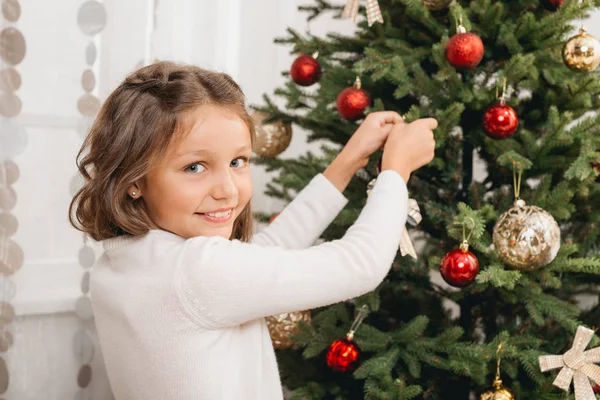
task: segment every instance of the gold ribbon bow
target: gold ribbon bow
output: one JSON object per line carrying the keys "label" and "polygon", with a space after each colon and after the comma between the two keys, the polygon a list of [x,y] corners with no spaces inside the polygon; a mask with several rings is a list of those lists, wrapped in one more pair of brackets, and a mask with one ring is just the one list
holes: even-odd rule
{"label": "gold ribbon bow", "polygon": [[[417,255],[409,235],[406,225],[403,230],[399,245],[402,256],[409,255],[416,259],[417,259]],[[422,218],[418,204],[415,199],[409,198],[408,203],[408,211],[407,222],[412,226],[416,226],[421,222]],[[376,180],[377,179],[373,179],[367,186],[367,194],[370,194],[375,184]]]}
{"label": "gold ribbon bow", "polygon": [[[383,23],[383,19],[381,13],[378,2],[377,0],[367,0],[366,5],[366,9],[368,25],[371,26],[376,22]],[[342,18],[351,18],[355,23],[357,18],[360,2],[360,0],[348,0],[342,12]]]}
{"label": "gold ribbon bow", "polygon": [[600,362],[600,347],[585,351],[584,350],[590,342],[594,335],[594,331],[579,325],[575,336],[572,348],[562,355],[557,355],[539,356],[540,371],[545,372],[553,369],[562,368],[553,383],[556,386],[568,392],[571,382],[574,381],[575,395],[575,400],[595,400],[596,398],[589,380],[591,379],[600,385],[600,366],[594,364]]}

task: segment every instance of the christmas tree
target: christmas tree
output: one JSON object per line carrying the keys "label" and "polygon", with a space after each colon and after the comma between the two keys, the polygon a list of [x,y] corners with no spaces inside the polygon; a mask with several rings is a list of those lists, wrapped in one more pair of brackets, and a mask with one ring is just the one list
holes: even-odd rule
{"label": "christmas tree", "polygon": [[[298,321],[300,331],[291,337],[295,347],[277,350],[282,380],[294,399],[489,399],[549,399],[575,398],[551,385],[557,373],[541,372],[538,356],[569,351],[578,326],[600,327],[600,305],[582,311],[577,302],[584,295],[600,297],[600,118],[595,112],[599,103],[600,83],[596,68],[600,60],[600,43],[577,26],[600,4],[599,0],[518,0],[502,1],[392,0],[368,1],[357,10],[359,0],[349,0],[346,5],[320,0],[300,8],[309,21],[326,12],[337,18],[356,16],[357,32],[351,37],[332,32],[323,38],[291,30],[276,42],[286,46],[299,57],[285,73],[289,80],[255,107],[261,114],[256,162],[275,174],[266,194],[288,201],[331,162],[368,112],[393,109],[409,121],[428,116],[437,119],[435,160],[412,174],[407,186],[423,217],[406,226],[419,252],[416,259],[400,251],[385,281],[372,294],[312,311],[312,322]],[[328,241],[340,238],[359,214],[366,201],[368,184],[377,177],[377,154],[343,192],[350,202],[321,238]],[[289,143],[292,125],[305,129],[309,141],[325,141],[322,154],[307,153],[293,160],[276,157]],[[356,317],[365,317],[350,341],[346,337]],[[360,359],[344,368],[337,359],[359,354]],[[284,108],[275,104],[274,95],[286,101]],[[345,354],[336,353],[333,344],[343,347]],[[502,386],[491,387],[496,378],[502,378]],[[595,335],[588,348],[599,346]],[[257,215],[265,223],[272,215]]]}

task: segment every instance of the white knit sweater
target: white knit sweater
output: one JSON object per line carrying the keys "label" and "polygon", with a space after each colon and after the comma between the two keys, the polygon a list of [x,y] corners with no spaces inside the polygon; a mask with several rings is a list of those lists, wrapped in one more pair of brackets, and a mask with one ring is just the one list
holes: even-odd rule
{"label": "white knit sweater", "polygon": [[405,182],[395,171],[383,171],[359,217],[342,239],[312,246],[348,201],[321,173],[296,197],[272,224],[256,235],[252,244],[217,237],[195,237],[186,240],[170,232],[155,229],[139,237],[124,236],[103,241],[104,252],[92,270],[91,293],[98,332],[110,382],[117,400],[243,400],[281,400],[283,396],[274,350],[263,317],[324,306],[350,299],[376,289],[387,274],[395,255],[406,218],[408,197]]}

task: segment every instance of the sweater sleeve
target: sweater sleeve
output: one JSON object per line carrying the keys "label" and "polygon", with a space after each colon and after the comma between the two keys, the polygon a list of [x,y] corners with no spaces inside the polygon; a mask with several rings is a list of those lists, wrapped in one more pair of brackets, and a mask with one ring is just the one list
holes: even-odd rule
{"label": "sweater sleeve", "polygon": [[302,249],[286,249],[233,241],[218,237],[197,237],[188,239],[185,243],[175,271],[175,289],[180,302],[187,315],[201,327],[207,329],[233,326],[262,317],[321,307],[356,297],[374,290],[385,278],[393,261],[407,216],[408,193],[405,183],[398,173],[390,170],[380,173],[375,186],[358,218],[341,239]]}
{"label": "sweater sleeve", "polygon": [[348,201],[332,183],[322,174],[318,174],[311,181],[280,214],[272,223],[254,236],[252,243],[264,246],[273,246],[290,249],[299,249],[311,246],[341,211]]}

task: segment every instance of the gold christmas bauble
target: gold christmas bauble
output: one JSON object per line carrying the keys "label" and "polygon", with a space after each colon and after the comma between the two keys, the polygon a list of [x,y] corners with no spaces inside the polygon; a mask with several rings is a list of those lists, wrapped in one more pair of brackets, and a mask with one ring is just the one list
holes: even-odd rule
{"label": "gold christmas bauble", "polygon": [[514,206],[500,216],[493,229],[493,242],[499,256],[505,264],[521,270],[531,270],[542,267],[550,263],[556,256],[560,247],[560,229],[557,223],[551,215],[540,207],[526,205],[525,201],[520,199],[514,202]]}
{"label": "gold christmas bauble", "polygon": [[302,321],[310,325],[311,321],[311,314],[309,310],[297,312],[286,313],[275,316],[266,317],[265,319],[272,341],[274,348],[279,349],[287,349],[293,347],[294,344],[289,335],[296,334],[299,330],[299,322]]}
{"label": "gold christmas bauble", "polygon": [[582,72],[588,72],[594,70],[600,63],[600,42],[594,37],[586,33],[585,29],[581,28],[579,33],[568,40],[565,44],[563,50],[563,59],[566,66],[575,71]]}
{"label": "gold christmas bauble", "polygon": [[443,9],[448,8],[452,0],[421,0],[422,4],[429,9],[433,11],[438,11]]}
{"label": "gold christmas bauble", "polygon": [[506,388],[502,386],[502,380],[494,380],[494,387],[488,391],[487,391],[480,396],[480,400],[515,400],[514,395]]}
{"label": "gold christmas bauble", "polygon": [[259,112],[255,112],[251,116],[255,123],[255,129],[253,137],[252,150],[258,155],[265,157],[274,157],[282,153],[290,145],[292,134],[292,128],[291,124],[284,124],[283,122],[279,121],[263,124],[263,120],[268,116],[266,114]]}

